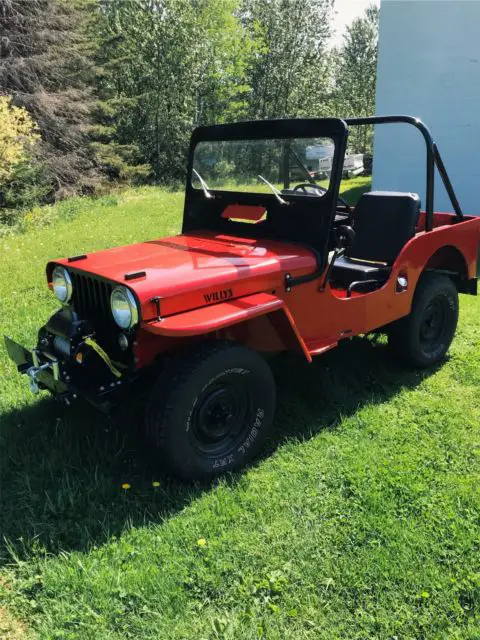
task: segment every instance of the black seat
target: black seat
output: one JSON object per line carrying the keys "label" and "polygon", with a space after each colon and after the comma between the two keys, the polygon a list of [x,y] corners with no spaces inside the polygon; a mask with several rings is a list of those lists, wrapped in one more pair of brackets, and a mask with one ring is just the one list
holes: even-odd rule
{"label": "black seat", "polygon": [[391,268],[403,247],[414,235],[420,211],[420,198],[416,193],[386,192],[370,192],[362,195],[355,208],[353,225],[356,236],[353,245],[346,250],[345,255],[336,260],[332,271],[331,282],[347,287],[354,282],[384,283],[388,278]]}

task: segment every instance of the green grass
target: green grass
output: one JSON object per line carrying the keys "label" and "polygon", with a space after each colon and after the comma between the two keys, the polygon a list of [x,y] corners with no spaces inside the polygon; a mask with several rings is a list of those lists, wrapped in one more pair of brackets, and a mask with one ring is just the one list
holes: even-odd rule
{"label": "green grass", "polygon": [[[341,179],[340,192],[345,200],[351,205],[355,205],[362,193],[370,190],[371,186],[371,177],[367,176],[358,176],[354,177]],[[253,191],[256,193],[271,193],[270,187],[259,180],[256,184],[244,184],[242,185],[235,183],[226,184],[221,182],[218,186],[211,184],[212,189],[217,188],[229,191],[245,191],[243,192]],[[322,179],[315,183],[327,189],[330,183],[329,179]],[[290,186],[291,189],[305,181],[297,180],[293,180]],[[278,182],[274,185],[280,192],[283,188],[283,184]],[[195,188],[200,188],[197,183]]]}
{"label": "green grass", "polygon": [[[272,362],[280,394],[274,436],[264,457],[246,472],[222,479],[211,487],[183,486],[164,476],[142,452],[134,427],[125,420],[111,424],[84,405],[65,411],[46,395],[34,399],[0,348],[1,517],[0,630],[8,627],[5,638],[24,638],[24,627],[40,639],[155,639],[384,640],[480,639],[480,374],[479,307],[477,299],[462,295],[460,325],[447,362],[439,369],[422,373],[406,371],[390,360],[383,340],[353,339],[309,365],[289,354]],[[99,201],[77,200],[74,213],[55,209],[55,224],[1,240],[0,318],[3,331],[32,346],[36,331],[57,306],[44,285],[44,264],[47,259],[174,233],[179,227],[183,196],[150,188]]]}

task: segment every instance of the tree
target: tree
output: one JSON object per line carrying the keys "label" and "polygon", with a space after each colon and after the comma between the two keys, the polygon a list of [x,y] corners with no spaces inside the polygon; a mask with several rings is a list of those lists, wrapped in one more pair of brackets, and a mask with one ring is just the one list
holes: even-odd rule
{"label": "tree", "polygon": [[194,124],[211,124],[244,119],[248,116],[249,106],[248,98],[251,91],[247,77],[248,69],[258,51],[258,45],[253,34],[248,32],[238,15],[238,0],[203,0],[197,4],[201,54],[200,83],[198,88],[195,118]]}
{"label": "tree", "polygon": [[245,117],[247,110],[246,64],[252,45],[235,13],[238,0],[124,0],[120,3],[115,0],[101,0],[101,46],[98,62],[101,72],[99,83],[101,126],[96,132],[102,138],[96,146],[98,152],[117,162],[116,171],[121,170],[122,162],[143,163],[143,169],[150,165],[155,181],[167,182],[183,179],[189,136],[195,125]]}
{"label": "tree", "polygon": [[328,61],[327,46],[329,36],[333,0],[244,0],[241,15],[251,34],[259,44],[258,51],[251,64],[248,75],[248,83],[252,86],[249,117],[258,118],[296,116],[308,114],[322,115],[326,111],[325,97],[329,92],[330,77]]}
{"label": "tree", "polygon": [[[340,59],[336,73],[337,95],[337,102],[342,113],[346,116],[365,116],[372,115],[375,111],[376,67],[377,63],[378,33],[378,23],[379,11],[377,7],[373,5],[366,9],[364,16],[356,19],[347,28],[343,45],[338,54]],[[359,127],[357,131],[352,132],[350,142],[355,151],[362,152],[371,152],[372,131],[365,127]]]}
{"label": "tree", "polygon": [[57,193],[93,189],[98,180],[94,166],[88,136],[92,104],[88,82],[93,73],[90,44],[85,37],[85,26],[96,8],[92,0],[27,0],[2,0],[0,7],[0,31],[1,51],[0,74],[0,93],[11,95],[15,105],[25,108],[37,123],[41,136],[38,152],[40,159],[47,167]]}
{"label": "tree", "polygon": [[104,0],[102,7],[110,42],[109,56],[103,63],[104,74],[103,89],[110,93],[110,105],[114,106],[115,141],[121,145],[138,145],[143,161],[151,165],[156,181],[167,181],[183,176],[186,143],[192,126],[196,95],[200,81],[199,37],[193,4],[186,0],[125,0],[119,3],[114,0]]}

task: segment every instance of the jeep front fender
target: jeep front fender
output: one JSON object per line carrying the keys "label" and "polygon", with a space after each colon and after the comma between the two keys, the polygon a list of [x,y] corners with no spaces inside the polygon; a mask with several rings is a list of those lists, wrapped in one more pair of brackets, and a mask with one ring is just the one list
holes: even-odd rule
{"label": "jeep front fender", "polygon": [[271,294],[265,293],[258,293],[177,314],[152,322],[144,323],[143,328],[147,331],[159,335],[178,338],[183,337],[203,335],[216,332],[255,318],[268,315],[273,328],[279,335],[286,348],[294,348],[304,354],[308,361],[312,359],[303,339],[299,333],[294,321],[283,300]]}

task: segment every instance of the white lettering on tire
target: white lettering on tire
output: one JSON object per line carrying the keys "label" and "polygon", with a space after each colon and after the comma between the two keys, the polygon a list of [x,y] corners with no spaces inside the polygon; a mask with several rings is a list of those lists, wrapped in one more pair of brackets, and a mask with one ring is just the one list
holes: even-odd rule
{"label": "white lettering on tire", "polygon": [[263,419],[265,415],[263,408],[258,408],[256,414],[254,424],[249,434],[243,443],[238,447],[237,451],[242,454],[245,454],[246,452],[251,446],[255,440],[263,423]]}

